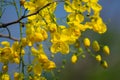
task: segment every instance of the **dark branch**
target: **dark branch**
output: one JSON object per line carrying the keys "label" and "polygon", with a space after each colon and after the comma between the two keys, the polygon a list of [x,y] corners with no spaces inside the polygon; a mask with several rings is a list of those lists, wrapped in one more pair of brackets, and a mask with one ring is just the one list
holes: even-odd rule
{"label": "dark branch", "polygon": [[19,39],[12,37],[11,37],[8,35],[0,34],[0,37],[5,38],[7,38],[15,41],[19,41]]}
{"label": "dark branch", "polygon": [[11,33],[9,29],[8,28],[7,26],[6,28],[7,30],[10,37],[11,37]]}
{"label": "dark branch", "polygon": [[41,8],[39,9],[34,13],[28,15],[24,15],[22,16],[17,20],[12,22],[0,24],[0,28],[6,28],[6,27],[11,25],[14,24],[19,23],[22,19],[35,15],[39,13],[39,11],[40,11],[45,8],[51,4],[53,3],[49,3],[47,4]]}

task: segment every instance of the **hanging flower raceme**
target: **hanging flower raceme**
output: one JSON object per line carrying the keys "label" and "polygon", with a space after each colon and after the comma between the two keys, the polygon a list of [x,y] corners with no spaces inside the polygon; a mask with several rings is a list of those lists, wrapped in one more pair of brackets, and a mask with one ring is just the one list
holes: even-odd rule
{"label": "hanging flower raceme", "polygon": [[[2,75],[0,71],[0,79],[5,80],[10,80],[10,76],[8,74],[9,63],[15,63],[20,66],[19,67],[19,72],[14,72],[14,79],[17,80],[29,79],[30,80],[47,80],[44,76],[44,72],[45,74],[51,72],[54,77],[52,70],[56,68],[57,67],[54,60],[55,54],[60,53],[67,55],[71,55],[70,61],[74,64],[78,61],[80,57],[85,58],[87,53],[93,57],[97,62],[101,64],[102,67],[107,68],[108,68],[108,64],[106,60],[104,60],[102,53],[104,53],[108,55],[110,54],[110,50],[109,46],[105,45],[106,46],[102,46],[99,41],[91,39],[93,35],[89,37],[89,34],[85,35],[86,31],[93,31],[95,35],[96,34],[102,34],[106,32],[107,31],[107,27],[100,15],[100,11],[102,10],[102,6],[97,2],[100,0],[59,0],[20,0],[20,6],[21,10],[18,10],[18,13],[23,14],[18,20],[19,21],[20,19],[20,25],[22,24],[25,26],[20,26],[20,35],[19,39],[11,43],[7,41],[1,41],[0,44],[0,63],[3,63],[2,70]],[[57,10],[55,9],[60,8],[56,6],[61,2],[64,2],[63,6],[64,10],[67,14],[63,16],[65,18],[62,18],[58,16],[56,16]],[[66,60],[65,58],[62,63],[63,64],[59,71],[64,68],[65,68]],[[9,32],[9,37],[6,37],[11,39],[12,37]],[[27,18],[24,23],[24,18]],[[28,61],[26,57],[26,56],[28,56]],[[25,11],[23,10],[21,9],[25,9]],[[24,11],[24,13],[21,12]],[[62,12],[59,13],[62,14]]]}

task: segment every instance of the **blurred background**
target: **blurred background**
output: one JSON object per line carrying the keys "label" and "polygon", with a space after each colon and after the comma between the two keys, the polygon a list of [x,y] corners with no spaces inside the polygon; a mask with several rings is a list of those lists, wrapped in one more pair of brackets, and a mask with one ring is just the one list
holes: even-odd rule
{"label": "blurred background", "polygon": [[[120,0],[99,0],[99,2],[102,6],[103,8],[101,12],[101,17],[102,17],[104,22],[106,23],[108,27],[108,31],[104,34],[99,36],[98,35],[92,36],[94,35],[90,33],[86,33],[88,34],[92,37],[90,38],[94,38],[96,39],[103,44],[109,45],[111,50],[111,54],[103,59],[107,60],[109,66],[108,69],[104,69],[104,68],[100,66],[100,64],[95,61],[91,56],[86,56],[86,58],[84,59],[79,58],[78,62],[77,63],[73,65],[71,62],[67,63],[65,69],[64,69],[59,73],[58,77],[61,78],[58,80],[120,80],[120,47],[120,14]],[[14,12],[14,8],[10,7],[12,6],[7,6],[3,16],[2,15],[1,22],[9,22],[17,19],[16,13]],[[14,24],[16,25],[12,25],[10,30],[15,37],[19,37],[19,30],[18,24]],[[64,15],[64,11],[62,11],[63,8],[61,3],[57,8],[59,10],[57,13],[56,11],[56,16],[61,17]],[[0,41],[5,40],[7,40],[4,38],[0,38]],[[59,60],[56,61],[59,63]],[[6,32],[2,32],[5,33],[6,35]],[[61,12],[59,12],[60,10]],[[11,68],[13,68],[12,66]],[[61,14],[62,13],[62,16]]]}
{"label": "blurred background", "polygon": [[104,22],[106,23],[108,27],[108,31],[104,34],[100,36],[95,35],[93,36],[92,36],[93,34],[88,33],[93,37],[90,38],[96,38],[94,39],[98,38],[96,39],[103,44],[105,44],[109,45],[111,50],[111,54],[103,59],[106,59],[107,61],[109,66],[108,69],[105,69],[100,66],[99,63],[97,63],[94,59],[89,56],[88,56],[84,59],[79,59],[79,60],[75,65],[69,64],[67,64],[66,68],[63,70],[61,75],[60,80],[119,80],[120,78],[120,47],[120,17],[119,13],[120,15],[120,0],[99,0],[99,2],[102,6],[103,8],[101,12],[101,17],[102,17]]}

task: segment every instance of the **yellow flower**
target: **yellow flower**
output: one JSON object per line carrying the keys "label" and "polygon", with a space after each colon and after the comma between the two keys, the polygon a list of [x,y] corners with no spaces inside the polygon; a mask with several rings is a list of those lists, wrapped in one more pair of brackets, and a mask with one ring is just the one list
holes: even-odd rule
{"label": "yellow flower", "polygon": [[82,14],[74,13],[70,13],[67,18],[69,19],[69,22],[73,22],[74,21],[80,23],[84,21],[84,16]]}
{"label": "yellow flower", "polygon": [[4,74],[2,74],[1,79],[2,80],[10,80],[10,76],[6,73]]}
{"label": "yellow flower", "polygon": [[63,54],[68,54],[69,52],[69,45],[67,43],[63,42],[56,42],[58,43],[53,43],[50,49],[51,49],[51,52],[54,53],[61,52]]}
{"label": "yellow flower", "polygon": [[110,50],[108,46],[107,45],[103,47],[103,52],[108,55],[110,54]]}
{"label": "yellow flower", "polygon": [[14,80],[18,80],[19,78],[20,73],[16,72],[14,74]]}
{"label": "yellow flower", "polygon": [[2,41],[1,44],[5,47],[10,47],[10,43],[7,41]]}
{"label": "yellow flower", "polygon": [[97,55],[96,57],[95,55],[96,60],[99,62],[102,60],[101,55]]}
{"label": "yellow flower", "polygon": [[99,33],[100,34],[105,33],[107,31],[107,27],[106,26],[104,22],[103,24],[102,18],[98,17],[100,16],[94,16],[96,17],[92,19],[92,23],[93,27],[92,25],[93,28],[92,28],[94,31]]}
{"label": "yellow flower", "polygon": [[40,63],[44,63],[48,62],[48,58],[44,53],[40,53],[38,56],[38,58]]}
{"label": "yellow flower", "polygon": [[49,29],[51,33],[52,31],[52,33],[57,31],[57,25],[54,23],[49,23],[48,25],[48,29]]}
{"label": "yellow flower", "polygon": [[46,5],[48,2],[47,0],[37,0],[33,1],[28,1],[30,2],[26,1],[24,4],[24,7],[29,10],[33,12],[36,11]]}
{"label": "yellow flower", "polygon": [[46,70],[51,70],[55,68],[56,68],[56,66],[54,62],[53,61],[49,61],[43,64],[43,68]]}
{"label": "yellow flower", "polygon": [[22,47],[25,47],[28,43],[26,38],[22,38],[21,40],[22,44]]}
{"label": "yellow flower", "polygon": [[41,31],[42,37],[43,35],[43,40],[46,40],[48,37],[47,33],[43,28]]}
{"label": "yellow flower", "polygon": [[43,35],[39,32],[35,32],[33,36],[31,37],[33,37],[33,41],[38,42],[42,42],[40,41],[44,40]]}
{"label": "yellow flower", "polygon": [[89,0],[81,0],[84,2],[89,2]]}
{"label": "yellow flower", "polygon": [[85,38],[83,42],[86,47],[89,47],[90,46],[90,42],[89,38]]}
{"label": "yellow flower", "polygon": [[21,63],[20,62],[20,58],[19,57],[17,58],[13,58],[14,62],[17,64]]}
{"label": "yellow flower", "polygon": [[97,3],[91,3],[91,8],[95,11],[93,12],[98,12],[102,10],[102,6]]}
{"label": "yellow flower", "polygon": [[101,63],[102,67],[107,68],[108,68],[108,63],[105,61],[101,61]]}
{"label": "yellow flower", "polygon": [[65,1],[64,8],[66,12],[73,12],[74,10],[71,5],[70,1]]}
{"label": "yellow flower", "polygon": [[1,60],[0,58],[1,62],[5,63],[10,61],[12,57],[12,51],[10,47],[6,47],[2,49],[0,54],[1,58],[0,56]]}
{"label": "yellow flower", "polygon": [[35,64],[33,67],[33,71],[35,75],[40,76],[42,72],[42,68],[40,64]]}
{"label": "yellow flower", "polygon": [[100,47],[98,41],[95,40],[92,44],[92,48],[93,48],[95,52],[96,50],[96,52],[100,50]]}
{"label": "yellow flower", "polygon": [[2,68],[2,70],[4,73],[8,71],[8,66],[7,65],[3,65]]}
{"label": "yellow flower", "polygon": [[20,42],[16,41],[12,44],[12,50],[15,51],[19,48],[19,43]]}
{"label": "yellow flower", "polygon": [[6,56],[6,57],[11,54],[12,51],[10,47],[6,47],[2,49],[1,52],[1,56]]}
{"label": "yellow flower", "polygon": [[24,79],[24,75],[21,73],[15,72],[14,75],[14,80],[23,80]]}
{"label": "yellow flower", "polygon": [[69,38],[68,37],[68,36],[62,33],[61,34],[59,33],[54,33],[52,36],[51,42],[53,43],[50,49],[51,49],[51,52],[55,54],[55,53],[60,52],[63,54],[68,54],[69,52],[69,47],[68,43],[67,43]]}
{"label": "yellow flower", "polygon": [[31,47],[31,51],[33,55],[38,55],[39,51],[33,47]]}
{"label": "yellow flower", "polygon": [[72,55],[71,60],[72,63],[76,63],[77,61],[77,57],[74,53],[74,55]]}
{"label": "yellow flower", "polygon": [[97,0],[90,0],[91,2],[96,3],[99,1]]}

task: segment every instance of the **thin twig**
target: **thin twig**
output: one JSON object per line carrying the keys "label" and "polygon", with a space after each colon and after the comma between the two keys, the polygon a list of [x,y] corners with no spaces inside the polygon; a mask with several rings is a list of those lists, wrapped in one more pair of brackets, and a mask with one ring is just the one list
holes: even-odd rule
{"label": "thin twig", "polygon": [[9,37],[11,37],[11,33],[8,27],[6,27],[7,31],[8,31]]}
{"label": "thin twig", "polygon": [[5,38],[7,38],[15,41],[19,41],[19,39],[12,37],[11,37],[8,35],[0,34],[0,37]]}
{"label": "thin twig", "polygon": [[25,16],[26,15],[21,16],[18,20],[12,22],[0,24],[0,28],[6,28],[6,27],[11,25],[14,24],[19,23],[22,19],[35,15],[39,13],[39,11],[40,11],[45,8],[51,4],[53,3],[49,3],[47,4],[38,10],[36,12]]}

